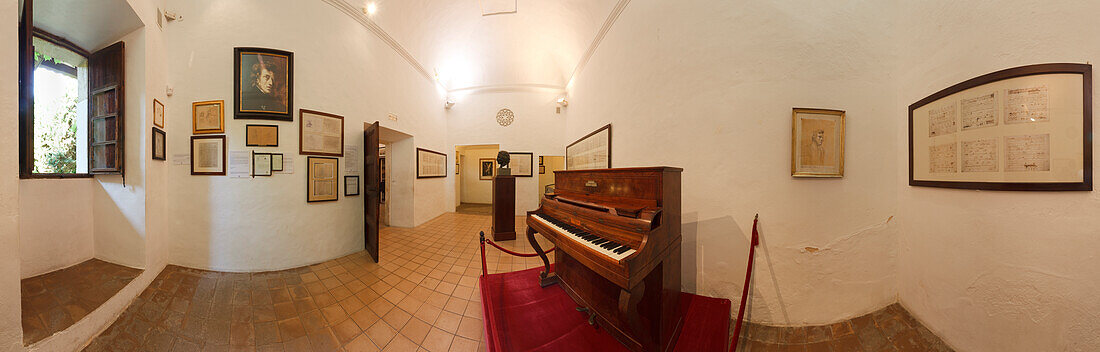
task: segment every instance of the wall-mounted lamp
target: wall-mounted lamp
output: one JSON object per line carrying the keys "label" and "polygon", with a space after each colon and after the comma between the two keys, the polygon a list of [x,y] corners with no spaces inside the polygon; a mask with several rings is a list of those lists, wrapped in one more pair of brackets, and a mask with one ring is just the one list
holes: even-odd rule
{"label": "wall-mounted lamp", "polygon": [[447,99],[444,104],[444,108],[446,109],[450,109],[455,105],[455,101],[451,100],[452,99]]}
{"label": "wall-mounted lamp", "polygon": [[182,21],[184,17],[175,13],[164,10],[158,8],[158,12],[157,21],[158,27],[163,28],[165,22]]}
{"label": "wall-mounted lamp", "polygon": [[564,98],[560,98],[556,101],[559,106],[563,107],[567,107],[568,105],[568,101],[563,97]]}
{"label": "wall-mounted lamp", "polygon": [[368,15],[372,15],[376,13],[377,11],[377,4],[373,2],[367,4],[367,5],[364,9],[364,13]]}

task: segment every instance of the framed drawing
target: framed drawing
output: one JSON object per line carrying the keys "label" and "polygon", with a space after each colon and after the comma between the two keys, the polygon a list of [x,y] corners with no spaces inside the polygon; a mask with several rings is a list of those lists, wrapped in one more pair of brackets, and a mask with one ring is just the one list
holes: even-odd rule
{"label": "framed drawing", "polygon": [[495,159],[491,158],[482,158],[478,160],[480,165],[479,170],[479,180],[491,180],[495,174],[496,163]]}
{"label": "framed drawing", "polygon": [[279,50],[258,48],[239,48],[234,48],[234,68],[235,72],[234,83],[235,119],[260,119],[292,121],[293,99],[293,53]]}
{"label": "framed drawing", "polygon": [[159,100],[155,99],[153,101],[153,123],[155,126],[164,129],[164,106]]}
{"label": "framed drawing", "polygon": [[272,171],[284,171],[284,166],[283,159],[284,155],[281,153],[271,153],[271,165]]}
{"label": "framed drawing", "polygon": [[545,174],[546,172],[545,165],[540,165],[539,168],[539,174]]}
{"label": "framed drawing", "polygon": [[334,156],[343,157],[344,120],[342,116],[312,110],[300,109],[299,125],[299,154],[306,155]]}
{"label": "framed drawing", "polygon": [[152,160],[166,160],[166,135],[164,131],[154,127],[152,129]]}
{"label": "framed drawing", "polygon": [[611,125],[608,124],[585,136],[574,142],[566,147],[566,169],[570,170],[589,169],[602,169],[611,167]]}
{"label": "framed drawing", "polygon": [[344,176],[345,189],[344,196],[359,196],[359,176]]}
{"label": "framed drawing", "polygon": [[527,152],[509,152],[510,160],[509,166],[511,169],[511,175],[519,177],[533,177],[533,153]]}
{"label": "framed drawing", "polygon": [[191,136],[191,158],[190,162],[192,175],[218,175],[222,176],[226,175],[226,137],[223,135],[215,136]]}
{"label": "framed drawing", "polygon": [[252,157],[252,176],[271,176],[273,171],[272,164],[272,155],[269,153],[257,153],[253,150]]}
{"label": "framed drawing", "polygon": [[421,148],[417,148],[417,178],[438,178],[446,176],[447,157],[446,154]]}
{"label": "framed drawing", "polygon": [[260,125],[248,124],[246,127],[246,146],[259,147],[278,147],[278,125]]}
{"label": "framed drawing", "polygon": [[339,187],[337,178],[338,168],[338,158],[332,157],[319,157],[309,156],[307,160],[307,202],[334,201],[338,199],[338,193]]}
{"label": "framed drawing", "polygon": [[193,102],[192,106],[193,120],[193,134],[201,134],[224,133],[224,100],[213,100],[209,101]]}
{"label": "framed drawing", "polygon": [[913,186],[1014,191],[1092,191],[1092,70],[1090,64],[1055,63],[1017,67],[991,73],[962,82],[931,95],[909,106],[909,184]]}
{"label": "framed drawing", "polygon": [[838,110],[794,108],[792,114],[792,125],[791,176],[796,177],[844,177],[844,158],[845,112]]}

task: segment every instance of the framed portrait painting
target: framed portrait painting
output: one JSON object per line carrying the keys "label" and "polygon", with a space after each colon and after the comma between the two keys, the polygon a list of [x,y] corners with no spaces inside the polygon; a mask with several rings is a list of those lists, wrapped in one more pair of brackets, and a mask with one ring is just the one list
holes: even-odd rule
{"label": "framed portrait painting", "polygon": [[224,133],[224,100],[213,100],[211,101],[203,101],[192,103],[193,123],[193,134],[203,134]]}
{"label": "framed portrait painting", "polygon": [[844,177],[844,136],[845,112],[838,110],[794,108],[792,115],[792,148],[791,173],[793,177]]}
{"label": "framed portrait painting", "polygon": [[479,161],[479,180],[491,180],[494,176],[496,165],[496,161],[492,158],[480,158]]}
{"label": "framed portrait painting", "polygon": [[234,84],[235,119],[259,119],[293,121],[293,53],[274,49],[239,47],[234,49],[234,67],[235,71]]}

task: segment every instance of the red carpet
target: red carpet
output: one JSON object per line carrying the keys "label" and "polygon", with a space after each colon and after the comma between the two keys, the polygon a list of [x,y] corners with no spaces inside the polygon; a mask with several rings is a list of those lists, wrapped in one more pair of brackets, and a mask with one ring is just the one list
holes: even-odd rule
{"label": "red carpet", "polygon": [[[523,271],[484,275],[480,279],[484,319],[488,350],[494,352],[529,351],[597,351],[602,352],[627,351],[627,349],[607,333],[588,324],[585,315],[575,310],[577,306],[559,285],[542,288],[538,285],[538,274],[542,268],[533,268]],[[723,351],[727,348],[731,304],[730,300],[707,297],[685,293],[680,296],[686,320],[676,347],[675,351]]]}

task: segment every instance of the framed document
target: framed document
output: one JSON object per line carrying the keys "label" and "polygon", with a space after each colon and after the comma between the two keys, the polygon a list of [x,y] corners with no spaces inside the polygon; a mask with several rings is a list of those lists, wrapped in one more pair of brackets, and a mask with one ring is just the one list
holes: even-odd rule
{"label": "framed document", "polygon": [[844,158],[845,112],[840,110],[810,109],[794,108],[792,114],[792,128],[791,175],[795,177],[844,177]]}
{"label": "framed document", "polygon": [[533,153],[527,152],[509,152],[510,160],[509,166],[511,169],[511,175],[519,177],[533,177]]}
{"label": "framed document", "polygon": [[271,176],[273,171],[272,166],[272,155],[269,153],[257,153],[253,151],[252,156],[252,176]]}
{"label": "framed document", "polygon": [[909,106],[909,184],[913,186],[1014,191],[1092,191],[1092,70],[1089,64],[1056,63],[1017,67],[980,76],[944,89]]}
{"label": "framed document", "polygon": [[285,156],[281,153],[271,153],[271,159],[272,171],[284,171],[284,167],[283,158]]}
{"label": "framed document", "polygon": [[248,124],[246,127],[246,146],[261,147],[274,147],[278,146],[278,125],[260,125]]}
{"label": "framed document", "polygon": [[439,152],[421,148],[417,148],[417,178],[435,178],[446,177],[447,155]]}
{"label": "framed document", "polygon": [[224,101],[219,100],[196,102],[192,103],[193,123],[193,134],[201,134],[224,133]]}
{"label": "framed document", "polygon": [[344,196],[359,196],[359,176],[344,176],[345,189]]}
{"label": "framed document", "polygon": [[279,50],[259,48],[234,48],[234,66],[235,72],[234,85],[235,119],[260,119],[292,121],[293,99],[293,53]]}
{"label": "framed document", "polygon": [[611,167],[611,125],[608,124],[574,142],[566,147],[566,169],[570,170],[589,169],[602,169]]}
{"label": "framed document", "polygon": [[300,109],[299,152],[303,155],[318,155],[343,157],[343,148],[344,127],[342,116],[316,111],[304,109]]}
{"label": "framed document", "polygon": [[482,158],[478,160],[480,165],[479,170],[479,180],[491,180],[495,173],[496,164],[496,160],[492,158]]}
{"label": "framed document", "polygon": [[311,156],[307,158],[307,202],[334,201],[338,199],[339,182],[337,178],[338,170],[338,158],[330,157],[317,157]]}
{"label": "framed document", "polygon": [[164,129],[164,106],[159,100],[155,99],[153,101],[153,124],[158,127]]}
{"label": "framed document", "polygon": [[218,175],[222,176],[226,175],[226,137],[222,135],[215,136],[191,136],[191,175]]}
{"label": "framed document", "polygon": [[166,135],[164,131],[154,127],[152,129],[152,160],[166,160]]}
{"label": "framed document", "polygon": [[539,174],[545,174],[546,172],[545,165],[540,165],[539,168]]}

